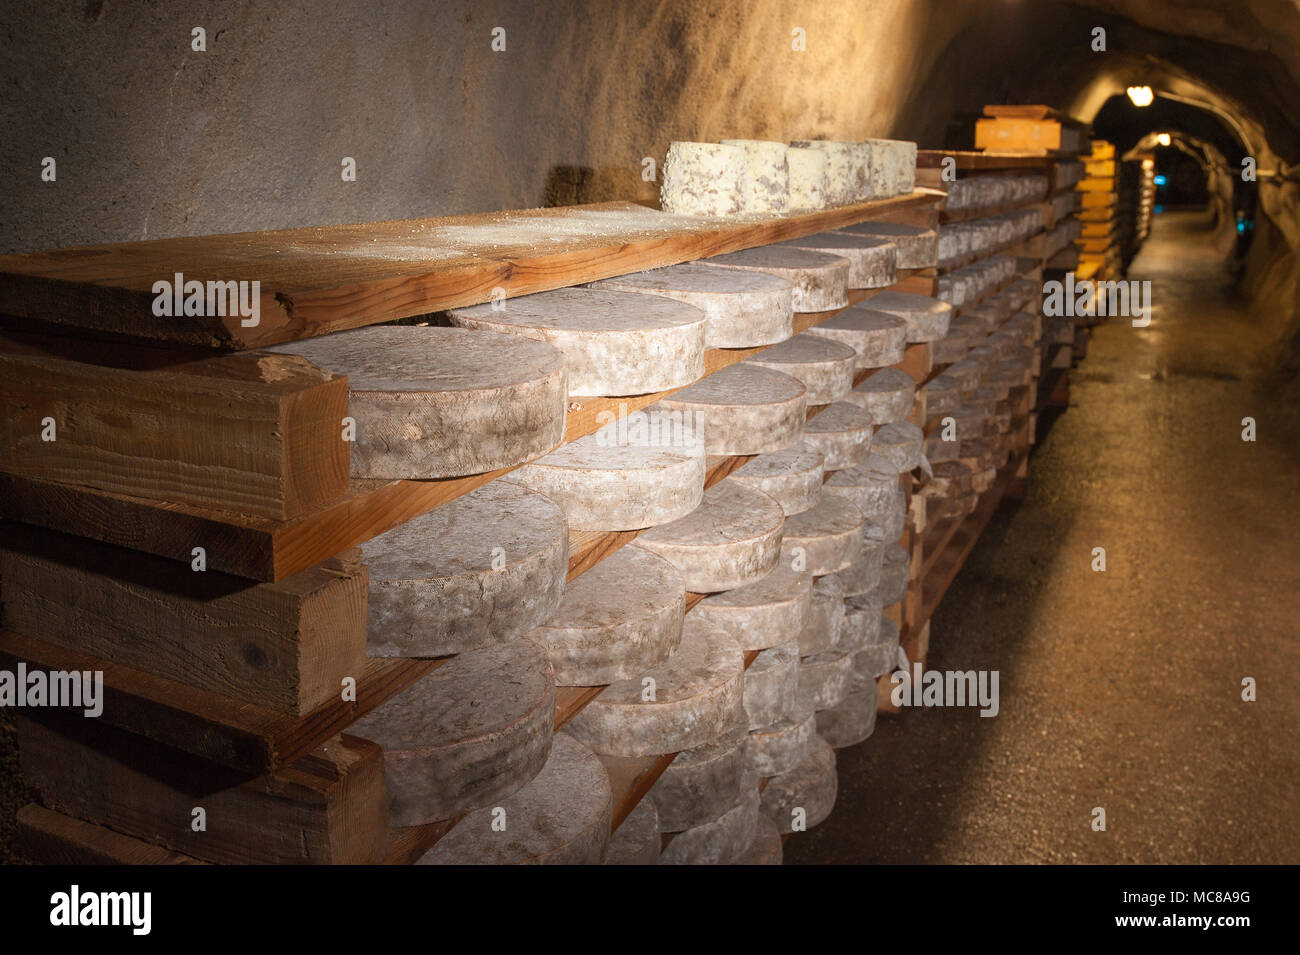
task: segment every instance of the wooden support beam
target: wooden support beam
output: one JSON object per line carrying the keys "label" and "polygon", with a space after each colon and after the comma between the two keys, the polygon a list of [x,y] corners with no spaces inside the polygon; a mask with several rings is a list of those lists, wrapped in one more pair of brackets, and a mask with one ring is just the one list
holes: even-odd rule
{"label": "wooden support beam", "polygon": [[46,481],[76,483],[113,493],[286,521],[342,497],[348,486],[350,444],[342,440],[342,422],[348,411],[348,381],[299,357],[255,352],[202,358],[178,357],[158,349],[86,344],[71,340],[0,333],[0,472]]}
{"label": "wooden support beam", "polygon": [[[207,862],[243,864],[367,864],[381,861],[387,840],[387,809],[382,752],[375,743],[344,736],[335,738],[273,774],[253,778],[182,753],[160,751],[156,744],[99,722],[78,717],[39,721],[22,716],[16,720],[23,773],[44,806]],[[203,810],[204,828],[196,830],[197,809]]]}
{"label": "wooden support beam", "polygon": [[366,666],[368,575],[357,548],[277,583],[256,583],[214,572],[196,573],[184,564],[14,523],[0,527],[0,595],[6,627],[22,633],[39,634],[49,643],[103,658],[151,674],[283,714],[300,717],[340,696],[344,678],[360,676]]}

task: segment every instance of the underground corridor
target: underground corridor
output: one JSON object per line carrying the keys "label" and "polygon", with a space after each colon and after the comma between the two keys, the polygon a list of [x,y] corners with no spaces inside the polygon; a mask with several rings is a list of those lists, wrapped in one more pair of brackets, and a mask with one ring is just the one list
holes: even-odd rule
{"label": "underground corridor", "polygon": [[[110,912],[113,865],[141,874],[112,923],[168,935],[190,892],[220,913],[265,884],[280,911],[308,910],[334,883],[230,876],[232,866],[385,867],[350,890],[358,914],[430,903],[410,864],[920,866],[934,897],[1005,914],[1034,904],[1064,924],[1116,929],[1125,915],[1264,921],[1268,867],[1300,865],[1300,1],[1294,0],[385,0],[11,2],[0,14],[0,635],[0,869],[3,918],[72,927]],[[1232,896],[1194,910],[1128,893],[1211,886]]]}

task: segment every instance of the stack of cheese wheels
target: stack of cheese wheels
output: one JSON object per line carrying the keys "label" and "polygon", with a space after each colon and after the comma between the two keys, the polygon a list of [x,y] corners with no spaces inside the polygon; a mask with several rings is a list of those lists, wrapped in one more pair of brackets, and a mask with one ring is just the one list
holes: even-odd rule
{"label": "stack of cheese wheels", "polygon": [[611,829],[613,794],[608,774],[599,758],[591,750],[564,732],[555,735],[550,754],[540,772],[527,784],[494,805],[480,809],[464,817],[419,860],[418,864],[601,864],[605,859]]}
{"label": "stack of cheese wheels", "polygon": [[390,826],[406,827],[449,818],[498,802],[530,782],[541,770],[552,747],[556,686],[544,650],[529,639],[518,640],[461,653],[350,726],[349,733],[376,742],[384,751]]}
{"label": "stack of cheese wheels", "polygon": [[[620,396],[652,393],[689,384],[703,375],[707,317],[699,308],[668,297],[589,288],[568,288],[449,311],[450,321],[463,328],[488,330],[549,343],[564,354],[570,396]],[[494,422],[493,433],[502,427]]]}
{"label": "stack of cheese wheels", "polygon": [[368,613],[368,654],[372,656],[436,657],[512,640],[553,615],[564,591],[569,554],[569,534],[563,511],[549,498],[499,479],[361,545],[369,576]]}
{"label": "stack of cheese wheels", "polygon": [[791,337],[793,316],[793,284],[778,276],[753,270],[722,270],[698,264],[689,263],[592,282],[589,288],[663,296],[700,309],[706,316],[705,345],[715,348],[746,348],[773,344]]}
{"label": "stack of cheese wheels", "polygon": [[663,179],[660,195],[660,206],[666,212],[681,215],[711,217],[723,217],[737,215],[745,209],[745,186],[746,150],[735,145],[695,142],[673,142],[669,145],[663,168]]}
{"label": "stack of cheese wheels", "polygon": [[844,227],[838,230],[851,234],[882,238],[895,244],[897,269],[918,269],[933,268],[937,265],[939,249],[939,234],[928,228],[885,222],[866,222]]}
{"label": "stack of cheese wheels", "polygon": [[713,267],[756,271],[771,274],[790,282],[794,286],[793,311],[802,313],[820,312],[844,307],[847,303],[847,294],[850,264],[845,257],[802,249],[772,245],[755,247],[702,260],[700,264]]}
{"label": "stack of cheese wheels", "polygon": [[[706,452],[694,419],[657,404],[611,423],[507,474],[509,482],[523,485],[554,500],[563,510],[571,530],[603,531],[641,529],[673,521],[693,511],[703,499]],[[796,405],[802,400],[802,389],[793,381],[787,392],[798,392],[792,403]]]}
{"label": "stack of cheese wheels", "polygon": [[374,326],[275,346],[271,351],[302,356],[318,366],[349,378],[349,416],[356,422],[351,454],[352,477],[377,479],[429,479],[465,476],[514,466],[553,451],[563,439],[567,394],[566,361],[561,352],[545,343],[497,334],[427,326]]}
{"label": "stack of cheese wheels", "polygon": [[704,449],[710,455],[751,455],[784,449],[798,441],[802,435],[806,416],[806,389],[797,379],[778,371],[747,362],[739,362],[722,369],[659,401],[655,407],[678,413],[704,435]]}
{"label": "stack of cheese wheels", "polygon": [[872,671],[870,658],[862,653],[850,654],[851,669],[843,697],[838,704],[816,711],[816,727],[818,735],[836,749],[857,745],[871,736],[874,730],[878,708],[878,696],[876,676]]}

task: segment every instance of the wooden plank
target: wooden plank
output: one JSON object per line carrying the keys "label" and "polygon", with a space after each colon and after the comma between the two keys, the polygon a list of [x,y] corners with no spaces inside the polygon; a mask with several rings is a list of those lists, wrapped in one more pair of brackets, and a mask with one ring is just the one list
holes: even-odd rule
{"label": "wooden plank", "polygon": [[16,815],[12,846],[19,855],[39,865],[201,865],[206,864],[194,858],[31,803],[21,808]]}
{"label": "wooden plank", "polygon": [[931,149],[917,151],[918,182],[920,182],[920,169],[942,169],[944,159],[949,158],[953,160],[955,169],[961,171],[985,172],[999,170],[1019,170],[1043,168],[1045,161],[1043,157],[1026,155],[1022,153],[1009,153],[992,150],[984,151]]}
{"label": "wooden plank", "polygon": [[983,109],[983,115],[992,118],[1041,120],[1049,120],[1085,129],[1087,124],[1055,108],[1044,105],[1018,104],[988,104]]}
{"label": "wooden plank", "polygon": [[348,381],[297,357],[256,352],[200,358],[151,348],[130,348],[100,343],[91,348],[73,340],[0,333],[0,471],[44,480],[80,483],[111,492],[281,520],[295,517],[338,499],[347,490],[350,445],[342,439],[342,420],[348,413]]}
{"label": "wooden plank", "polygon": [[6,627],[25,633],[40,634],[46,641],[282,714],[302,716],[340,696],[343,678],[360,674],[366,666],[368,575],[357,548],[278,583],[255,584],[215,572],[195,573],[187,565],[22,525],[0,525],[0,594]]}
{"label": "wooden plank", "polygon": [[[245,864],[366,864],[380,861],[387,842],[387,809],[382,750],[371,742],[341,735],[273,774],[251,777],[179,752],[160,752],[156,744],[97,721],[74,717],[39,721],[22,716],[16,720],[23,773],[43,806],[209,862]],[[204,810],[205,828],[195,831],[195,808]]]}
{"label": "wooden plank", "polygon": [[22,663],[30,669],[103,672],[103,712],[97,721],[242,772],[266,773],[300,758],[388,699],[444,663],[445,659],[368,659],[356,680],[356,702],[342,700],[342,694],[303,717],[293,717],[135,670],[114,662],[5,629],[0,631],[0,664],[12,670]]}
{"label": "wooden plank", "polygon": [[[628,202],[350,225],[143,241],[0,256],[0,313],[92,331],[209,347],[250,348],[490,301],[495,288],[512,297],[683,262],[896,215],[942,198],[920,189],[909,195],[807,213],[746,220],[702,219],[669,215]],[[241,315],[178,318],[153,315],[154,284],[180,273],[186,281],[258,281],[260,312],[256,326],[243,327]]]}

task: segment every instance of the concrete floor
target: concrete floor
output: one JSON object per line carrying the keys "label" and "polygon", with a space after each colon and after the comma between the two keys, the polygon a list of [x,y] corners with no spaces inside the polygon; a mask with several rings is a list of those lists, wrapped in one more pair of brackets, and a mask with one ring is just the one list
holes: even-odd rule
{"label": "concrete floor", "polygon": [[[826,822],[786,843],[786,863],[1300,863],[1300,641],[1300,418],[1295,403],[1278,401],[1282,386],[1260,367],[1274,329],[1235,297],[1219,250],[1191,213],[1159,216],[1153,236],[1131,267],[1130,279],[1152,280],[1153,321],[1145,330],[1119,319],[1097,329],[1085,361],[1071,373],[1071,405],[1032,456],[1028,497],[998,513],[933,618],[930,668],[1000,670],[1001,713],[984,719],[973,709],[915,709],[880,721],[872,739],[839,753],[839,802]],[[1241,419],[1258,421],[1258,442],[1241,441]],[[1242,702],[1242,678],[1258,681],[1258,702]],[[1092,548],[1106,548],[1107,571],[1090,570]],[[1094,806],[1106,809],[1107,831],[1090,828]]]}

